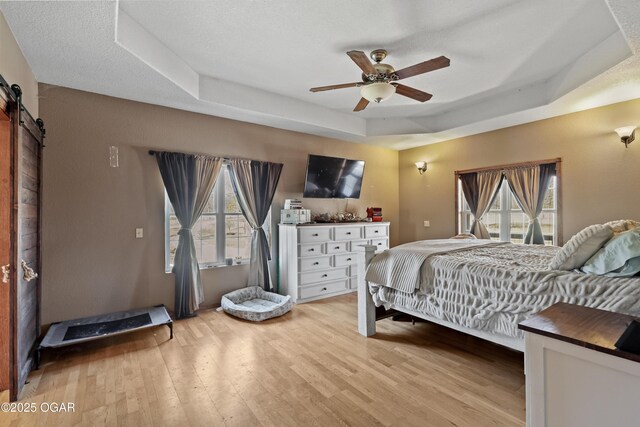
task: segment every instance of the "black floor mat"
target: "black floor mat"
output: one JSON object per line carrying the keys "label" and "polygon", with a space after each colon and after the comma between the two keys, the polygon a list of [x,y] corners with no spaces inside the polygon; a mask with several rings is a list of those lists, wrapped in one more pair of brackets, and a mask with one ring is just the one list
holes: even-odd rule
{"label": "black floor mat", "polygon": [[94,337],[123,331],[149,325],[152,323],[151,316],[147,313],[117,320],[68,327],[68,328],[62,341]]}

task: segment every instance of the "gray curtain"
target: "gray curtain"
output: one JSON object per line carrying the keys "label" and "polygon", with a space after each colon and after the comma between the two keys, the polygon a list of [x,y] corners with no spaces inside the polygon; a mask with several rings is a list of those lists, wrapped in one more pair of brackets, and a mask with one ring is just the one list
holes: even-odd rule
{"label": "gray curtain", "polygon": [[268,239],[263,226],[269,212],[280,176],[283,165],[274,163],[249,160],[233,159],[229,161],[229,169],[232,185],[240,206],[242,213],[252,228],[251,252],[250,267],[248,282],[248,286],[260,286],[268,291],[272,289],[269,268],[271,257]]}
{"label": "gray curtain", "polygon": [[504,173],[513,196],[514,196],[518,205],[529,218],[529,223],[527,233],[524,239],[524,244],[544,244],[544,238],[539,218],[543,208],[544,197],[547,191],[550,179],[555,175],[556,169],[555,164],[540,165],[528,166],[505,170]]}
{"label": "gray curtain", "polygon": [[197,256],[191,229],[203,212],[219,173],[223,164],[223,158],[168,152],[155,152],[158,165],[168,196],[181,227],[178,232],[179,238],[172,271],[175,275],[175,314],[177,318],[192,316],[204,299]]}
{"label": "gray curtain", "polygon": [[503,177],[502,171],[498,170],[484,171],[460,175],[463,193],[473,216],[473,221],[470,229],[470,233],[481,239],[489,239],[490,235],[482,221],[483,217],[489,209],[495,198],[498,193]]}

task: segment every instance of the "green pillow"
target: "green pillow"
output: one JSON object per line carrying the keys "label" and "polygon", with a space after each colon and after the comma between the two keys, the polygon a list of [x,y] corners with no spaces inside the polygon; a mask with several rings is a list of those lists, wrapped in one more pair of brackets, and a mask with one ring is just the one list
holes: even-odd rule
{"label": "green pillow", "polygon": [[620,233],[612,238],[582,266],[581,270],[585,273],[618,277],[630,277],[640,272],[640,226],[633,229]]}

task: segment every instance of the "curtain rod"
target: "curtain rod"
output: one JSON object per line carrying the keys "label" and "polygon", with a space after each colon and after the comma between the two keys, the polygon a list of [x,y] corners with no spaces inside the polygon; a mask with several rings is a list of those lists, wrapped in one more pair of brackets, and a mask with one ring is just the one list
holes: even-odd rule
{"label": "curtain rod", "polygon": [[[222,158],[222,159],[226,161],[227,161],[231,159],[227,157],[213,156],[205,154],[191,153],[179,153],[181,154],[185,154],[201,156],[216,157]],[[159,153],[163,151],[149,150],[148,153],[151,156],[155,156],[156,153]]]}
{"label": "curtain rod", "polygon": [[[159,153],[163,151],[149,150],[148,153],[150,156],[154,156],[157,153]],[[188,153],[181,153],[184,154],[188,154],[206,156],[214,157],[218,157],[220,156],[212,156],[204,154]],[[226,157],[221,157],[224,160],[230,160],[230,158]]]}
{"label": "curtain rod", "polygon": [[534,161],[530,161],[517,163],[507,164],[486,167],[471,169],[454,171],[454,175],[460,175],[487,171],[509,169],[526,166],[531,166],[547,164],[559,163],[563,162],[561,158],[555,158],[553,159],[549,159]]}
{"label": "curtain rod", "polygon": [[[228,161],[234,159],[253,161],[268,163],[278,164],[282,164],[283,163],[271,162],[263,160],[258,160],[245,158],[235,157],[221,157],[224,161]],[[148,150],[148,155],[153,156],[157,153],[161,152],[163,151],[152,150]],[[186,154],[199,155],[213,157],[220,157],[218,156],[213,156],[205,154],[186,153],[182,153],[182,154]]]}

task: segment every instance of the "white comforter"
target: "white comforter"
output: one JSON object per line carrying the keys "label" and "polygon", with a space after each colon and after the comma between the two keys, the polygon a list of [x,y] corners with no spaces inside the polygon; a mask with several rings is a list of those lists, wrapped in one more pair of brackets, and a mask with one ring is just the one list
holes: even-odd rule
{"label": "white comforter", "polygon": [[473,247],[430,256],[421,264],[418,288],[408,292],[369,281],[369,287],[375,304],[418,312],[467,327],[512,337],[522,336],[517,327],[518,323],[533,314],[557,302],[565,302],[636,315],[640,315],[640,278],[612,278],[548,269],[549,262],[559,248],[546,246],[505,244],[491,247]]}
{"label": "white comforter", "polygon": [[491,240],[481,239],[458,240],[454,239],[439,239],[412,242],[394,247],[377,255],[368,266],[365,279],[370,282],[389,287],[405,292],[412,292],[420,287],[421,279],[420,271],[424,263],[429,257],[440,254],[450,253],[471,248],[501,245],[506,243]]}

